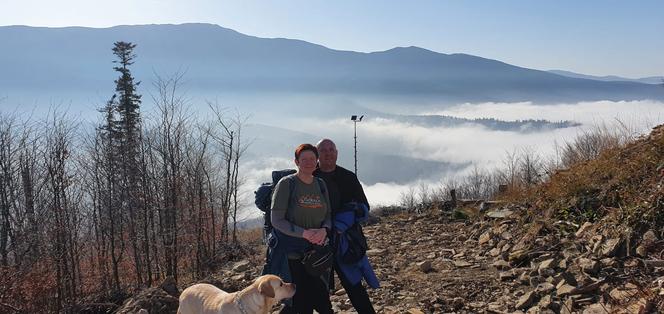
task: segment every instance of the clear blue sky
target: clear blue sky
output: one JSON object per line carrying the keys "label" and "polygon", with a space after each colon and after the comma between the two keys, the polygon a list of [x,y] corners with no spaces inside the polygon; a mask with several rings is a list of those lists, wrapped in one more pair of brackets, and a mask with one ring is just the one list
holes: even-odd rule
{"label": "clear blue sky", "polygon": [[511,64],[538,69],[561,69],[595,75],[613,74],[630,77],[657,76],[664,75],[664,0],[639,1],[559,0],[500,1],[388,0],[238,0],[234,1],[218,0],[41,0],[0,0],[0,25],[63,26],[105,27],[123,24],[150,24],[200,22],[217,24],[247,34],[262,37],[280,37],[300,39],[337,49],[369,52],[389,49],[398,46],[417,46],[444,53],[466,53],[503,61]]}

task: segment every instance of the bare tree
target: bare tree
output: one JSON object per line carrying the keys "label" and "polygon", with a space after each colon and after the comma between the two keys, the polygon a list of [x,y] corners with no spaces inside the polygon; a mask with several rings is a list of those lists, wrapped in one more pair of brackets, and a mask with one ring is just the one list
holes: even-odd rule
{"label": "bare tree", "polygon": [[521,182],[526,186],[531,186],[537,183],[541,182],[544,177],[544,166],[541,157],[536,153],[534,149],[528,147],[524,147],[521,151],[521,154],[519,160],[519,170]]}
{"label": "bare tree", "polygon": [[519,176],[518,172],[519,164],[519,160],[518,151],[515,149],[511,151],[506,151],[503,160],[502,164],[502,168],[498,169],[497,172],[498,181],[502,184],[506,184],[510,189],[516,187],[518,182]]}
{"label": "bare tree", "polygon": [[214,114],[216,126],[220,127],[220,132],[212,132],[211,136],[220,148],[225,169],[224,184],[221,195],[221,239],[222,243],[227,243],[229,236],[229,219],[233,218],[233,234],[232,241],[236,243],[237,211],[240,201],[238,195],[241,181],[239,175],[239,166],[241,158],[248,146],[248,143],[242,143],[242,126],[246,123],[247,117],[242,117],[237,111],[233,118],[227,119],[224,113],[225,111],[216,104],[208,102],[208,105]]}
{"label": "bare tree", "polygon": [[231,147],[233,151],[232,170],[232,178],[231,187],[233,198],[233,212],[232,216],[233,222],[233,235],[232,239],[233,243],[237,243],[237,215],[240,204],[239,192],[242,184],[242,181],[239,176],[239,166],[242,157],[251,143],[243,143],[242,130],[243,127],[246,123],[248,117],[243,117],[237,110],[234,117],[232,120],[232,124],[234,128],[234,133],[236,137],[235,145]]}
{"label": "bare tree", "polygon": [[172,276],[177,282],[178,274],[178,216],[182,221],[183,213],[181,206],[182,184],[182,168],[184,160],[183,147],[187,120],[184,111],[185,98],[178,93],[178,88],[182,76],[178,75],[169,79],[157,78],[154,84],[157,93],[153,98],[159,114],[156,123],[154,146],[157,156],[157,163],[161,171],[162,202],[159,212],[159,230],[164,248],[164,253],[166,276]]}
{"label": "bare tree", "polygon": [[414,210],[417,202],[416,192],[414,187],[409,187],[406,191],[402,191],[400,194],[400,205],[407,209],[408,210]]}
{"label": "bare tree", "polygon": [[65,304],[71,304],[77,296],[77,289],[80,285],[79,258],[77,251],[78,242],[79,216],[78,209],[72,198],[72,192],[75,179],[70,167],[72,154],[72,138],[74,130],[74,126],[64,120],[64,115],[60,116],[56,112],[47,121],[47,132],[44,137],[44,149],[42,153],[46,171],[46,180],[44,198],[44,204],[48,211],[48,235],[51,240],[49,250],[56,276],[58,308],[62,308]]}
{"label": "bare tree", "polygon": [[423,181],[419,183],[418,188],[417,198],[418,198],[420,203],[423,204],[427,204],[431,202],[432,200],[432,194],[431,196],[429,185],[425,182]]}
{"label": "bare tree", "polygon": [[13,164],[15,151],[14,144],[14,127],[17,120],[13,117],[0,116],[0,266],[9,266],[9,251],[10,241],[13,236],[12,227],[10,223],[10,211],[12,206],[11,193],[15,189],[14,184],[15,180],[14,171],[15,166]]}

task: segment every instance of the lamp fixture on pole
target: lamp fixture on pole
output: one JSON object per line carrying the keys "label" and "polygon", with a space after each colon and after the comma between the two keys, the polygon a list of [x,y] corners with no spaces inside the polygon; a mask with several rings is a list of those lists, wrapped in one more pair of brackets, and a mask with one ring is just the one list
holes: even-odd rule
{"label": "lamp fixture on pole", "polygon": [[357,115],[353,115],[352,114],[351,119],[354,123],[354,161],[355,173],[357,176],[357,122],[361,122],[364,116],[365,115],[361,115],[359,119]]}

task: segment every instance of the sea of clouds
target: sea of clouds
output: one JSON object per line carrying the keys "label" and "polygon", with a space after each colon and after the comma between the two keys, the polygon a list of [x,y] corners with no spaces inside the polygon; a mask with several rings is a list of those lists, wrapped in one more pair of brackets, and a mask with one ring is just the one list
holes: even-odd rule
{"label": "sea of clouds", "polygon": [[[399,203],[401,193],[423,184],[435,187],[451,177],[461,178],[475,167],[489,171],[501,167],[507,152],[523,149],[534,151],[545,159],[555,158],[556,147],[597,126],[604,126],[634,135],[647,134],[652,127],[664,123],[664,102],[645,101],[605,101],[550,105],[537,105],[529,102],[513,103],[499,103],[463,104],[415,113],[425,115],[445,115],[466,118],[492,118],[506,120],[545,119],[551,121],[573,120],[582,124],[580,126],[561,129],[547,129],[535,132],[497,131],[472,123],[454,127],[425,127],[388,119],[374,119],[368,117],[358,125],[357,131],[360,150],[368,150],[426,160],[462,163],[468,163],[468,167],[452,172],[440,173],[437,180],[428,179],[405,182],[381,182],[363,186],[372,205],[387,205]],[[316,119],[294,120],[287,124],[301,132],[337,139],[352,137],[352,124],[345,120],[339,119],[328,120]],[[291,155],[282,158],[274,157],[268,159],[268,165],[264,168],[261,159],[246,162],[247,189],[254,188],[259,181],[267,181],[271,169],[293,167]],[[352,146],[345,144],[340,147],[340,154],[352,154]],[[361,180],[362,164],[373,162],[362,158],[360,153],[358,165]],[[247,217],[254,216],[248,210]],[[344,165],[351,170],[353,165]]]}

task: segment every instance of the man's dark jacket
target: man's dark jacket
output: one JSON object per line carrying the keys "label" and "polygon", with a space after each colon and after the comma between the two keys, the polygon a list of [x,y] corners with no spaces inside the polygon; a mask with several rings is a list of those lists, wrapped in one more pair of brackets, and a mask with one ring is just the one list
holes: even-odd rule
{"label": "man's dark jacket", "polygon": [[366,204],[368,209],[369,204],[359,181],[354,173],[342,167],[337,165],[334,171],[330,172],[324,172],[317,168],[313,175],[324,179],[327,186],[330,198],[330,202],[333,212],[338,211],[342,208],[342,205],[351,202],[360,202]]}

